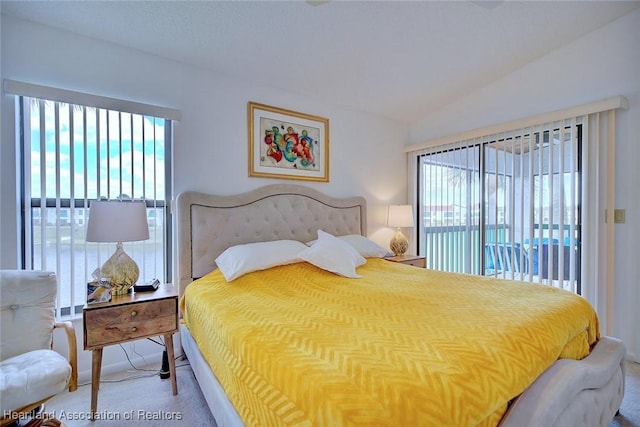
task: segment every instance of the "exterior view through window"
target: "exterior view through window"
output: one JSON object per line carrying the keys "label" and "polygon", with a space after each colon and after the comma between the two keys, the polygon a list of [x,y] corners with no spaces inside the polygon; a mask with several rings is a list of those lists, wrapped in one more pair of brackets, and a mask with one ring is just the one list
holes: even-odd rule
{"label": "exterior view through window", "polygon": [[418,217],[422,221],[418,236],[420,253],[426,254],[429,268],[447,271],[480,274],[512,279],[550,284],[580,293],[580,230],[581,182],[580,169],[581,125],[573,127],[557,128],[486,140],[436,149],[418,157]]}
{"label": "exterior view through window", "polygon": [[146,203],[150,240],[124,243],[124,249],[136,262],[140,269],[140,281],[155,278],[166,280],[170,273],[167,264],[170,234],[168,212],[171,133],[171,121],[160,118],[25,97],[21,97],[22,156],[23,232],[23,263],[26,268],[56,271],[59,285],[57,314],[62,316],[80,313],[86,301],[86,285],[94,270],[102,265],[115,250],[115,243],[94,243],[85,241],[87,220],[91,201],[99,199],[143,199]]}

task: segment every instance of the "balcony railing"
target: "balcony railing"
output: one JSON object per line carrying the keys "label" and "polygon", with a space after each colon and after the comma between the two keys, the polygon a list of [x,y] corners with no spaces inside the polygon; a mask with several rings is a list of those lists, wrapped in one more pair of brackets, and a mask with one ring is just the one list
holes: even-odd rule
{"label": "balcony railing", "polygon": [[[480,225],[453,225],[451,226],[430,226],[424,227],[424,241],[420,242],[428,261],[427,267],[444,271],[477,274],[481,274],[481,264],[480,257],[483,252],[480,247]],[[503,242],[508,234],[509,224],[491,224],[484,226],[484,242]]]}
{"label": "balcony railing", "polygon": [[[489,224],[484,227],[484,249],[480,243],[480,225],[464,226],[460,225],[444,226],[426,226],[420,240],[421,252],[427,255],[427,268],[444,271],[485,275],[543,283],[547,283],[580,292],[580,252],[577,238],[568,237],[570,230],[568,226],[564,227],[562,239],[544,237],[540,241],[538,236],[531,240],[527,239],[523,242],[508,242],[510,224]],[[543,236],[548,236],[549,227],[534,226],[536,230],[543,229]]]}

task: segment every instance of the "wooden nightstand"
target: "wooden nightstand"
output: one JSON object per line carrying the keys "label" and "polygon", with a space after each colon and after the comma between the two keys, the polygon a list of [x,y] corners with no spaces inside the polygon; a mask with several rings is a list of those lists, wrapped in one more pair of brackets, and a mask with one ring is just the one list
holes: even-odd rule
{"label": "wooden nightstand", "polygon": [[390,261],[418,267],[425,268],[426,266],[426,259],[424,256],[408,255],[400,255],[398,256],[386,257],[383,259]]}
{"label": "wooden nightstand", "polygon": [[86,305],[83,310],[84,350],[92,350],[92,376],[91,417],[93,421],[97,407],[97,401],[101,371],[102,351],[104,346],[112,345],[153,336],[164,336],[171,376],[173,395],[177,395],[177,385],[174,352],[172,335],[178,330],[178,295],[171,284],[162,284],[153,292],[140,292],[124,295],[114,296],[111,302]]}

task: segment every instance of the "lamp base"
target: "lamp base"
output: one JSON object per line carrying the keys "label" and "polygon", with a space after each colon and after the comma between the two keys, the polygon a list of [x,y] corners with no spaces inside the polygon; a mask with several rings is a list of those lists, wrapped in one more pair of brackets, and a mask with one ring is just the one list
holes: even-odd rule
{"label": "lamp base", "polygon": [[137,265],[126,253],[122,247],[122,243],[119,242],[113,255],[106,261],[102,267],[101,272],[102,277],[110,279],[111,291],[112,295],[120,295],[127,294],[138,279],[139,275],[139,269]]}
{"label": "lamp base", "polygon": [[390,248],[396,256],[405,254],[408,248],[408,241],[399,228],[395,235],[390,242]]}

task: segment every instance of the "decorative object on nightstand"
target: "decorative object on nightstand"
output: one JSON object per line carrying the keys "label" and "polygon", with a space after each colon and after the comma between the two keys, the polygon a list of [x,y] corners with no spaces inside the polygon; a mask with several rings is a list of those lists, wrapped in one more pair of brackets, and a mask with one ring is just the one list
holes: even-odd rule
{"label": "decorative object on nightstand", "polygon": [[149,233],[146,212],[145,201],[105,200],[99,200],[91,202],[86,237],[87,242],[116,242],[116,250],[110,258],[102,265],[100,277],[110,279],[112,295],[120,295],[128,293],[133,285],[137,282],[139,275],[139,269],[134,260],[127,255],[122,246],[122,242],[140,241],[149,239]]}
{"label": "decorative object on nightstand", "polygon": [[[84,350],[92,350],[92,380],[91,403],[91,419],[95,418],[101,370],[103,347],[149,337],[163,335],[166,349],[169,375],[163,374],[161,378],[171,377],[173,396],[178,395],[177,386],[173,340],[173,335],[178,329],[178,296],[172,284],[160,284],[154,293],[137,292],[113,297],[111,301],[102,304],[86,305],[83,310]],[[163,362],[163,371],[167,370]]]}
{"label": "decorative object on nightstand", "polygon": [[396,233],[390,242],[390,247],[392,251],[396,256],[404,254],[408,248],[408,241],[406,236],[402,233],[401,228],[406,227],[413,227],[414,225],[412,206],[410,205],[389,205],[387,224],[390,227],[396,227],[397,229]]}

